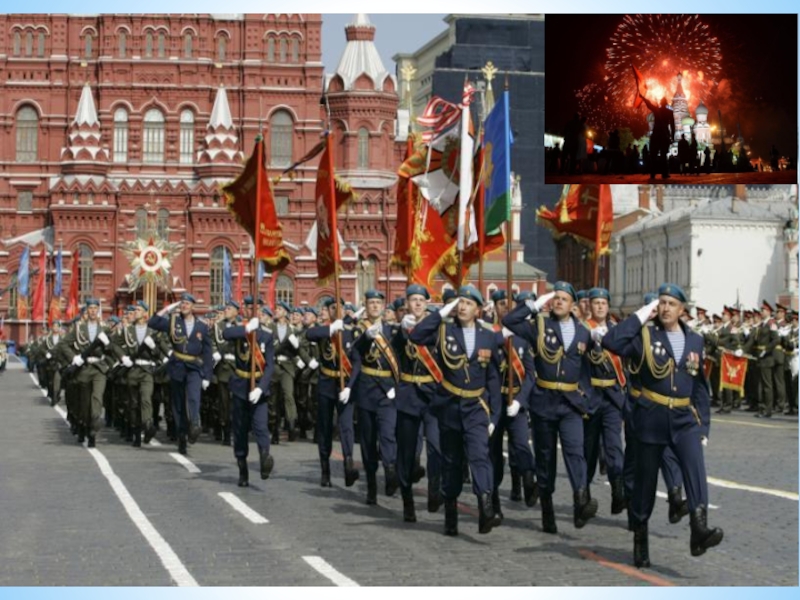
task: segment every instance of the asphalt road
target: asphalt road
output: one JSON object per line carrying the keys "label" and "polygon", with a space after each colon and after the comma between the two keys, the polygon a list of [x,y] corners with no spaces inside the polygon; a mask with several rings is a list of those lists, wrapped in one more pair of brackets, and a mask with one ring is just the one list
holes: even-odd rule
{"label": "asphalt road", "polygon": [[697,175],[684,175],[672,173],[669,179],[663,180],[659,174],[655,180],[651,180],[648,174],[600,175],[596,174],[576,175],[563,175],[555,173],[545,174],[545,184],[634,184],[663,183],[675,185],[711,185],[734,184],[756,184],[760,185],[775,184],[794,184],[798,182],[798,175],[796,170],[792,171],[736,173],[701,173]]}

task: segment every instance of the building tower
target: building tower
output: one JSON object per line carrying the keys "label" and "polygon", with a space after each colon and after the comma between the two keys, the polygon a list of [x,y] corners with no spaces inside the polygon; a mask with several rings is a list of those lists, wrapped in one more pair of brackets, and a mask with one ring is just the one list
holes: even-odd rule
{"label": "building tower", "polygon": [[674,137],[675,141],[680,140],[681,135],[683,132],[683,118],[689,116],[688,104],[682,85],[682,77],[681,73],[678,73],[677,78],[677,86],[675,94],[672,101],[672,105],[674,121]]}
{"label": "building tower", "polygon": [[698,144],[703,144],[707,145],[711,144],[711,130],[707,121],[708,115],[708,110],[702,101],[701,101],[696,110],[696,123],[694,127],[694,132],[698,142]]}

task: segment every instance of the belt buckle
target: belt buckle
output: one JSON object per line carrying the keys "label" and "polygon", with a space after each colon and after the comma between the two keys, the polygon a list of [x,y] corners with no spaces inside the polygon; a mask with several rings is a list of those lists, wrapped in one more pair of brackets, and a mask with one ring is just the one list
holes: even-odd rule
{"label": "belt buckle", "polygon": [[669,399],[669,403],[668,405],[670,410],[672,410],[674,405],[674,398],[670,397]]}
{"label": "belt buckle", "polygon": [[561,391],[562,389],[562,382],[558,381],[557,383],[556,381],[556,391]]}

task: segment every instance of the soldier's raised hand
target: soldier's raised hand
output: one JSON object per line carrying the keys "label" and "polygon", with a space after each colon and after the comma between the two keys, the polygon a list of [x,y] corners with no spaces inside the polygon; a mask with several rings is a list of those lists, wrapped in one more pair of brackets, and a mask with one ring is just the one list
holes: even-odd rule
{"label": "soldier's raised hand", "polygon": [[250,333],[256,330],[260,327],[260,321],[256,316],[250,319],[245,327],[246,333]]}
{"label": "soldier's raised hand", "polygon": [[531,312],[536,313],[542,310],[546,304],[552,300],[555,296],[555,292],[550,292],[545,294],[534,301],[533,299],[526,300],[526,305],[530,308]]}
{"label": "soldier's raised hand", "polygon": [[460,302],[460,298],[455,298],[441,309],[439,311],[439,315],[443,318],[447,318],[450,314]]}
{"label": "soldier's raised hand", "polygon": [[330,336],[333,337],[334,334],[339,331],[342,331],[344,328],[343,319],[337,319],[331,323],[329,327]]}
{"label": "soldier's raised hand", "polygon": [[366,331],[366,335],[371,339],[375,339],[381,332],[382,327],[382,323],[379,321],[369,327]]}
{"label": "soldier's raised hand", "polygon": [[637,310],[635,314],[639,320],[643,326],[648,321],[653,318],[654,312],[658,306],[660,300],[656,299]]}
{"label": "soldier's raised hand", "polygon": [[401,326],[404,330],[409,331],[413,330],[416,325],[416,318],[411,314],[406,314],[403,318],[401,322]]}

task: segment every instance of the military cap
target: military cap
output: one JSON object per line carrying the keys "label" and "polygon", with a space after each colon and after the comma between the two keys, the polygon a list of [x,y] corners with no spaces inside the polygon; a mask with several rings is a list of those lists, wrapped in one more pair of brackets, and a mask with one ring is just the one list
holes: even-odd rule
{"label": "military cap", "polygon": [[99,306],[99,300],[95,298],[90,298],[86,300],[85,305],[86,307],[94,305],[95,306]]}
{"label": "military cap", "polygon": [[391,308],[396,311],[401,308],[405,305],[405,298],[397,298],[391,303],[390,308]]}
{"label": "military cap", "polygon": [[276,306],[283,308],[287,313],[291,313],[292,311],[292,307],[287,303],[283,301],[279,301]]}
{"label": "military cap", "polygon": [[374,299],[378,299],[385,300],[385,295],[379,291],[374,289],[371,289],[365,292],[365,299],[367,300]]}
{"label": "military cap", "polygon": [[645,304],[649,304],[654,301],[658,298],[657,294],[650,292],[651,293],[646,293],[643,300]]}
{"label": "military cap", "polygon": [[303,307],[294,307],[291,312],[294,313],[304,314],[305,310]]}
{"label": "military cap", "polygon": [[135,312],[136,308],[137,310],[137,305],[133,304],[126,306],[125,311],[126,313],[130,313]]}
{"label": "military cap", "polygon": [[687,301],[684,291],[678,286],[674,284],[670,283],[663,283],[658,289],[658,296],[666,295],[674,298],[678,300],[683,303],[686,303]]}
{"label": "military cap", "polygon": [[146,311],[149,311],[149,306],[145,301],[141,300],[138,300],[136,304],[137,307],[140,307]]}
{"label": "military cap", "polygon": [[588,295],[589,299],[591,300],[600,298],[605,300],[610,301],[610,295],[608,290],[604,288],[600,287],[594,287],[589,290]]}
{"label": "military cap", "polygon": [[[775,311],[774,310],[767,300],[763,300],[761,307],[761,309],[767,308],[765,309],[769,310],[771,313]],[[88,306],[88,301],[87,304]]]}
{"label": "military cap", "polygon": [[317,317],[319,316],[318,312],[315,308],[311,307],[307,307],[305,310],[305,313],[308,314],[312,314]]}
{"label": "military cap", "polygon": [[119,323],[120,323],[120,319],[117,316],[113,315],[108,319],[109,322],[115,325]]}
{"label": "military cap", "polygon": [[713,321],[716,322],[720,322],[723,320],[721,316],[717,314],[714,314],[712,318]]}
{"label": "military cap", "polygon": [[559,291],[568,293],[572,297],[573,301],[578,299],[576,292],[574,288],[570,283],[563,281],[559,281],[555,283],[553,290],[555,292]]}
{"label": "military cap", "polygon": [[787,308],[784,306],[778,303],[776,303],[775,307],[776,311],[780,311],[787,312]]}
{"label": "military cap", "polygon": [[[252,295],[248,295],[243,300],[245,305],[252,305],[254,304],[253,297]],[[260,297],[258,297],[257,302],[258,305],[264,305],[264,300]]]}
{"label": "military cap", "polygon": [[[725,314],[732,315],[732,308],[728,306],[723,306],[722,314],[725,315]],[[701,309],[698,309],[698,315],[699,313]]]}
{"label": "military cap", "polygon": [[798,311],[794,310],[789,310],[788,313],[789,318],[793,320],[797,320],[798,318]]}
{"label": "military cap", "polygon": [[191,293],[186,292],[181,295],[181,301],[185,301],[193,303],[193,304],[197,302],[193,295],[189,294]]}
{"label": "military cap", "polygon": [[355,306],[353,304],[349,303],[345,303],[344,306],[345,310],[354,312],[357,310]]}
{"label": "military cap", "polygon": [[507,297],[506,290],[502,289],[498,289],[493,291],[491,295],[491,300],[494,302],[498,302],[506,299]]}
{"label": "military cap", "polygon": [[448,288],[443,291],[442,296],[442,301],[447,304],[450,300],[454,299],[457,295],[456,291],[452,288]]}
{"label": "military cap", "polygon": [[464,298],[475,301],[481,307],[484,303],[483,298],[481,294],[478,289],[474,286],[470,284],[461,287],[458,292],[459,297]]}
{"label": "military cap", "polygon": [[[332,297],[325,297],[323,301],[322,302],[322,306],[327,308],[335,304],[336,300]],[[343,299],[339,300],[343,307],[347,305],[346,304]]]}
{"label": "military cap", "polygon": [[427,312],[432,314],[438,312],[439,308],[435,306],[431,305],[426,306],[426,310]]}
{"label": "military cap", "polygon": [[514,299],[517,304],[521,304],[529,299],[535,299],[535,294],[529,291],[526,291],[515,294]]}
{"label": "military cap", "polygon": [[[703,314],[707,314],[708,311],[704,308],[702,308],[698,306],[697,308],[696,306],[696,312],[698,316],[702,313]],[[723,308],[727,308],[729,307],[725,307]]]}
{"label": "military cap", "polygon": [[741,311],[740,310],[739,308],[732,306],[730,307],[728,307],[731,314],[734,315],[734,314],[739,315]]}
{"label": "military cap", "polygon": [[271,309],[267,306],[263,306],[258,310],[262,313],[267,315],[272,318],[274,315]]}
{"label": "military cap", "polygon": [[[578,290],[577,292],[572,294],[574,299],[579,301],[588,297],[589,297],[589,291],[585,290]],[[567,290],[562,290],[565,291]]]}
{"label": "military cap", "polygon": [[225,305],[223,309],[229,306],[235,308],[237,311],[240,310],[240,306],[237,302],[233,300],[229,300]]}

